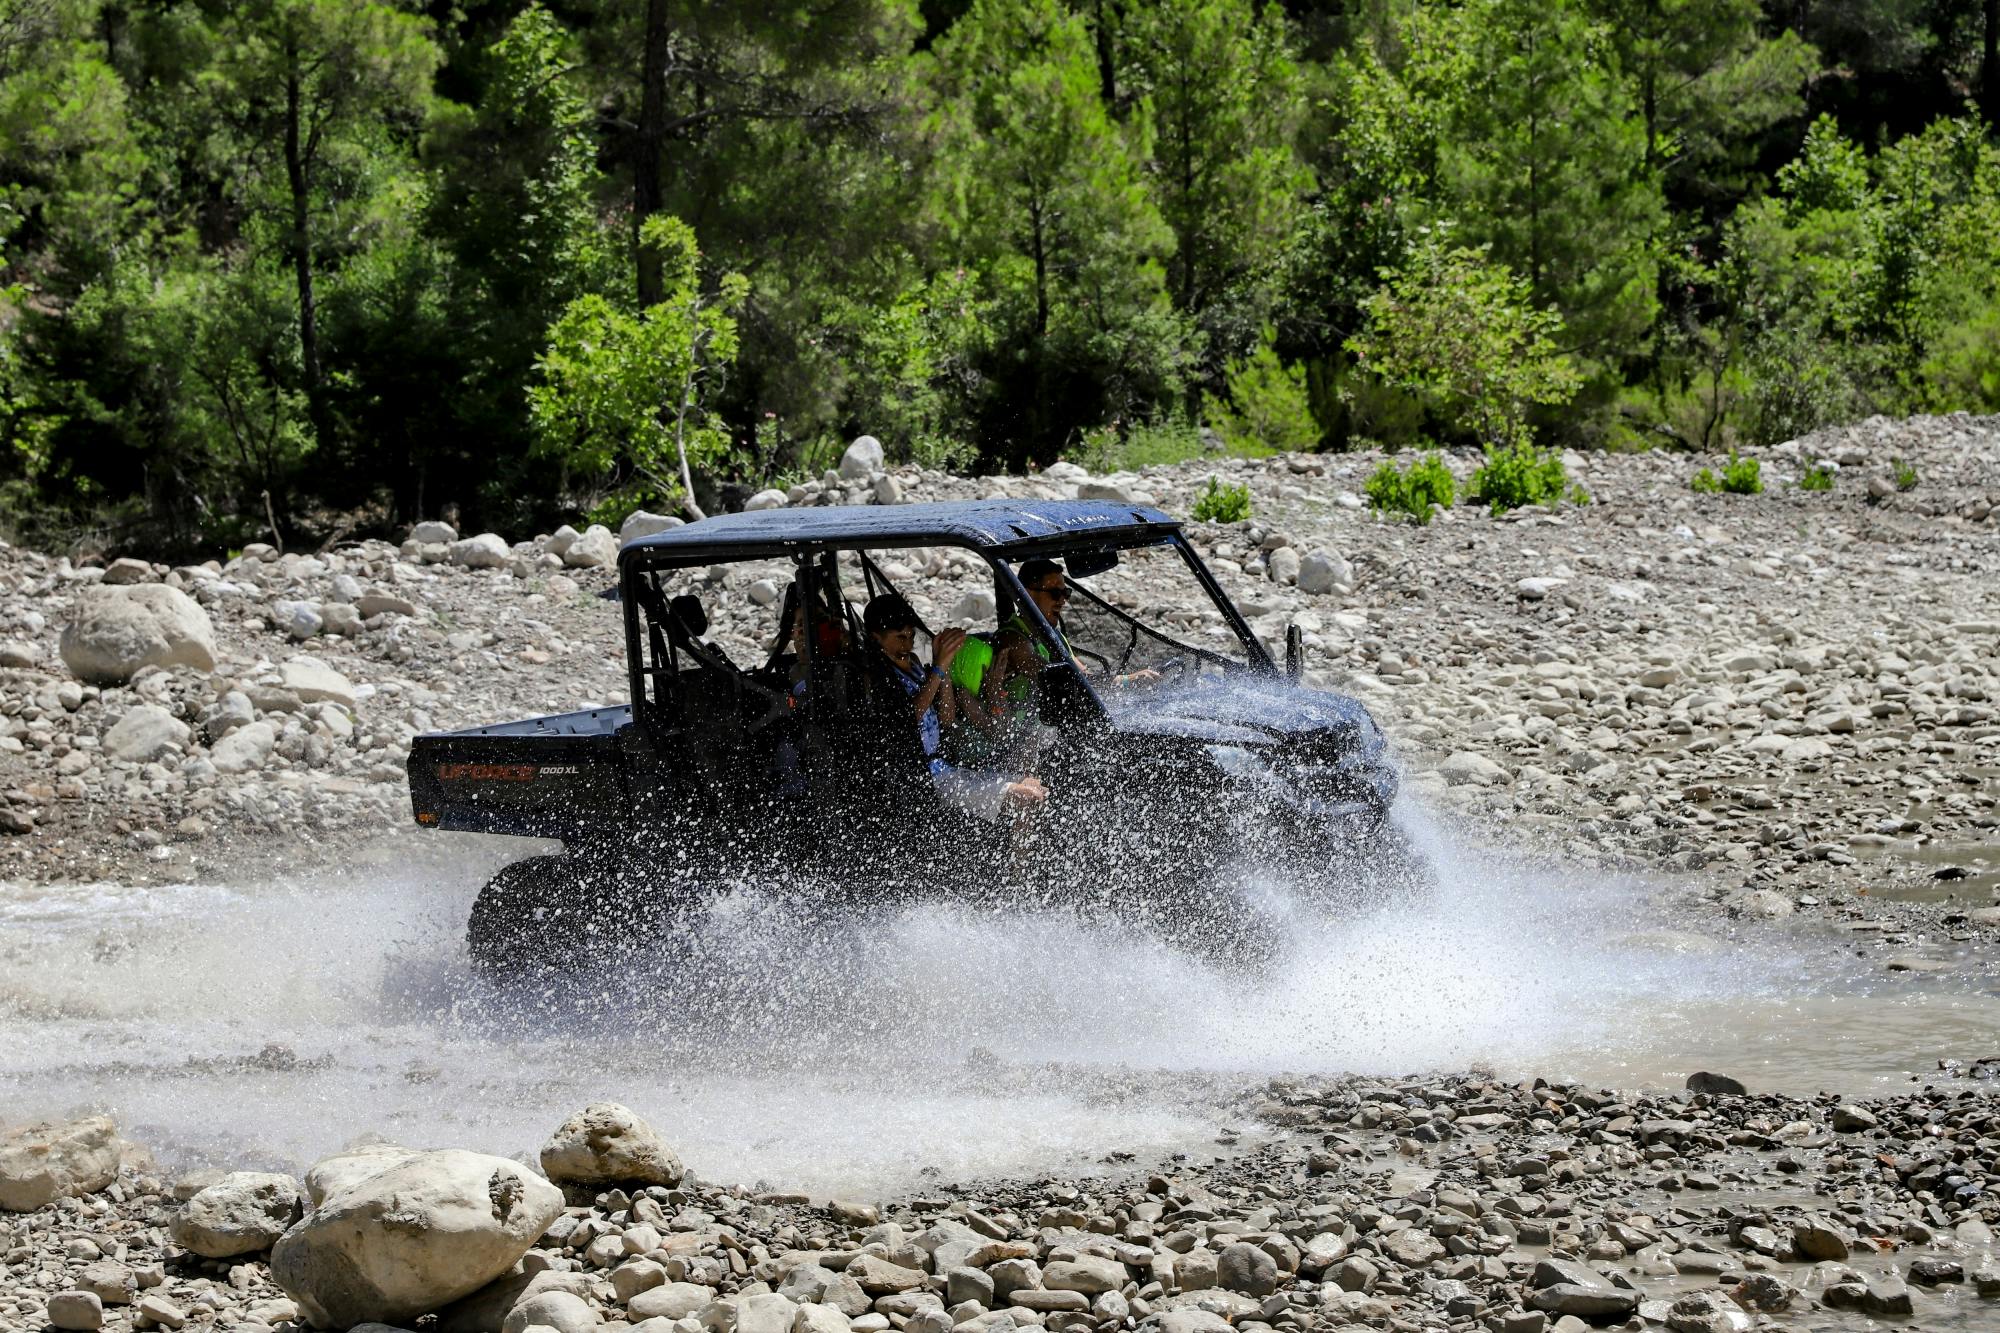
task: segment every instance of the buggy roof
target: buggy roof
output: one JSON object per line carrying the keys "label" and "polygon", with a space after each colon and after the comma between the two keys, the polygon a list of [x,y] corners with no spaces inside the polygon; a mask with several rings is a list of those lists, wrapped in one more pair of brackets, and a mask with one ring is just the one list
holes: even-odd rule
{"label": "buggy roof", "polygon": [[648,556],[667,561],[780,552],[818,545],[833,547],[956,544],[995,550],[1045,550],[1096,537],[1119,542],[1169,536],[1180,528],[1178,521],[1157,508],[1099,500],[984,500],[881,506],[844,506],[776,509],[716,516],[627,543],[620,562]]}

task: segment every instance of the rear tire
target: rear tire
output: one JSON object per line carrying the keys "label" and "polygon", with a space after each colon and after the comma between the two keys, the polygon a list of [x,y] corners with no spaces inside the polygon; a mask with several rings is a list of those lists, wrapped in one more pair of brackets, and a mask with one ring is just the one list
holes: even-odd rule
{"label": "rear tire", "polygon": [[489,978],[500,979],[527,974],[560,976],[594,964],[653,953],[678,926],[688,905],[699,897],[688,885],[650,882],[623,859],[573,852],[533,857],[505,866],[483,887],[472,908],[467,923],[468,952],[475,967]]}

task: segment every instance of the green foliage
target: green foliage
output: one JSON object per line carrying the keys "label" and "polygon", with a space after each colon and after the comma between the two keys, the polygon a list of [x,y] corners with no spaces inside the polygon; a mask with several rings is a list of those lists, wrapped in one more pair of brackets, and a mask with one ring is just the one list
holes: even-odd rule
{"label": "green foliage", "polygon": [[[281,530],[305,542],[353,522],[385,532],[456,502],[468,522],[509,532],[643,492],[666,504],[685,487],[659,443],[670,419],[712,482],[813,475],[858,432],[925,466],[1024,467],[1069,452],[1104,468],[1363,442],[1679,446],[1718,456],[1873,412],[2000,411],[2000,164],[1977,12],[1965,5],[1862,0],[1786,8],[1744,0],[1501,0],[1349,6],[1242,1],[832,0],[813,6],[254,0],[229,5],[0,0],[0,501],[12,530],[166,550],[265,538],[267,489]],[[672,248],[638,244],[646,226],[677,216],[700,231],[704,271],[674,299],[731,319],[732,355],[685,349],[656,313]],[[653,350],[700,368],[692,395],[665,392]]]}
{"label": "green foliage", "polygon": [[1384,274],[1385,284],[1367,303],[1365,329],[1347,344],[1360,363],[1383,382],[1416,395],[1435,414],[1469,432],[1485,446],[1511,448],[1529,441],[1527,412],[1533,406],[1558,407],[1568,402],[1579,386],[1578,374],[1556,344],[1562,324],[1554,312],[1533,307],[1526,282],[1493,261],[1485,250],[1451,246],[1442,231],[1424,234],[1401,270]]}
{"label": "green foliage", "polygon": [[1523,438],[1505,447],[1490,443],[1484,447],[1484,463],[1473,475],[1469,489],[1496,515],[1525,506],[1552,504],[1563,498],[1568,482],[1562,458],[1556,451],[1538,448]]}
{"label": "green foliage", "polygon": [[1719,475],[1707,467],[1701,469],[1692,477],[1691,488],[1697,492],[1705,494],[1725,493],[1746,495],[1759,494],[1763,489],[1759,460],[1731,451]]}
{"label": "green foliage", "polygon": [[1761,493],[1763,489],[1759,459],[1744,457],[1732,452],[1725,465],[1721,480],[1722,490],[1728,493],[1748,495]]}
{"label": "green foliage", "polygon": [[1204,417],[1234,449],[1264,452],[1309,451],[1317,445],[1321,430],[1313,416],[1303,366],[1282,364],[1275,345],[1275,331],[1267,328],[1255,352],[1248,358],[1230,361],[1226,374],[1227,398],[1208,396],[1204,399]]}
{"label": "green foliage", "polygon": [[1892,462],[1892,481],[1899,492],[1909,492],[1918,485],[1919,479],[1917,471],[1913,465],[1901,458],[1894,458]]}
{"label": "green foliage", "polygon": [[1834,487],[1834,469],[1823,462],[1815,460],[1806,464],[1798,483],[1799,489],[1809,492],[1830,492]]}
{"label": "green foliage", "polygon": [[1385,460],[1366,482],[1365,495],[1371,507],[1379,512],[1408,516],[1419,524],[1429,524],[1434,506],[1449,507],[1454,503],[1456,492],[1455,479],[1436,451],[1432,449],[1399,470],[1392,460]]}
{"label": "green foliage", "polygon": [[1252,512],[1248,486],[1241,484],[1222,485],[1217,477],[1211,476],[1205,491],[1197,497],[1191,511],[1192,518],[1197,521],[1219,523],[1235,523],[1247,520]]}
{"label": "green foliage", "polygon": [[698,268],[699,254],[692,229],[678,219],[657,217],[648,220],[641,240],[660,254],[666,299],[639,312],[621,309],[603,297],[589,294],[572,302],[554,326],[527,397],[539,447],[606,490],[592,513],[599,521],[618,519],[640,506],[688,507],[700,515],[686,484],[689,473],[713,469],[729,454],[729,434],[712,410],[716,386],[734,360],[737,348],[736,311],[748,292],[742,275],[724,274],[713,299],[702,292]]}
{"label": "green foliage", "polygon": [[1188,334],[1169,303],[1161,260],[1173,250],[1174,236],[1148,189],[1142,167],[1154,143],[1152,120],[1142,105],[1120,124],[1102,101],[1096,45],[1084,20],[1052,0],[975,0],[936,48],[941,100],[930,128],[941,148],[938,207],[951,250],[984,270],[991,289],[992,389],[1005,407],[1006,429],[988,427],[985,447],[1012,462],[1054,454],[1076,429],[1132,415],[1177,393],[1187,357]]}
{"label": "green foliage", "polygon": [[1210,336],[1211,349],[1242,344],[1237,330],[1252,333],[1269,314],[1271,273],[1313,181],[1293,148],[1306,105],[1304,77],[1293,56],[1291,31],[1279,6],[1247,0],[1159,0],[1127,7],[1114,40],[1125,63],[1119,95],[1142,99],[1154,126],[1148,168],[1161,215],[1174,235],[1174,244],[1166,259],[1167,286],[1177,309],[1195,319]]}

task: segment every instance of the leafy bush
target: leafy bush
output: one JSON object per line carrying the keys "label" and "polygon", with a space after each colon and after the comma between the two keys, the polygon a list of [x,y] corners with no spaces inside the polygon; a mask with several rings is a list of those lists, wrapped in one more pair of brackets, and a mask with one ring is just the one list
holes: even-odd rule
{"label": "leafy bush", "polygon": [[1539,448],[1522,439],[1503,449],[1489,443],[1485,448],[1485,463],[1473,476],[1470,487],[1495,515],[1524,506],[1552,503],[1563,497],[1568,482],[1561,458],[1555,451]]}
{"label": "leafy bush", "polygon": [[1557,344],[1563,325],[1555,313],[1535,307],[1529,285],[1482,248],[1449,247],[1446,229],[1436,228],[1415,247],[1403,269],[1384,274],[1386,284],[1367,301],[1365,330],[1345,344],[1360,364],[1393,387],[1412,393],[1439,417],[1466,423],[1483,445],[1514,447],[1530,438],[1526,417],[1531,406],[1560,407],[1576,396],[1582,378]]}
{"label": "leafy bush", "polygon": [[1759,461],[1754,458],[1744,458],[1732,451],[1722,473],[1721,482],[1722,490],[1728,493],[1746,495],[1759,494],[1763,490]]}
{"label": "leafy bush", "polygon": [[1757,494],[1763,491],[1759,462],[1754,458],[1744,458],[1732,450],[1720,475],[1706,467],[1700,469],[1691,480],[1691,488],[1698,493],[1712,494],[1725,492],[1735,494]]}
{"label": "leafy bush", "polygon": [[1434,449],[1411,462],[1406,469],[1398,469],[1393,461],[1385,460],[1366,483],[1365,493],[1372,508],[1383,512],[1406,515],[1421,525],[1431,520],[1433,505],[1449,507],[1455,502],[1456,480]]}
{"label": "leafy bush", "polygon": [[1897,490],[1906,492],[1915,488],[1918,483],[1918,474],[1913,465],[1900,458],[1894,458],[1892,462],[1892,477]]}
{"label": "leafy bush", "polygon": [[1322,431],[1312,412],[1305,370],[1301,365],[1286,366],[1280,361],[1275,346],[1275,330],[1266,326],[1256,351],[1246,360],[1230,360],[1226,372],[1227,397],[1204,396],[1203,416],[1231,446],[1252,446],[1268,451],[1310,451],[1318,445]]}
{"label": "leafy bush", "polygon": [[1798,483],[1799,489],[1810,492],[1827,492],[1832,490],[1834,485],[1834,470],[1823,462],[1815,461],[1807,465]]}
{"label": "leafy bush", "polygon": [[1223,486],[1216,477],[1211,476],[1206,491],[1197,498],[1192,508],[1192,517],[1197,521],[1221,523],[1232,523],[1244,521],[1250,516],[1250,497],[1247,485],[1238,484]]}

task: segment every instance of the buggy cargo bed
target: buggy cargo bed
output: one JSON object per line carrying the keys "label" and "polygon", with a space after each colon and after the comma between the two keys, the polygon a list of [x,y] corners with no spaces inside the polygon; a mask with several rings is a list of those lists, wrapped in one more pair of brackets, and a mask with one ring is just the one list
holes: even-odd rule
{"label": "buggy cargo bed", "polygon": [[424,826],[454,830],[556,837],[571,837],[579,827],[616,821],[626,806],[625,765],[620,732],[631,724],[632,709],[624,704],[415,738],[408,766],[415,819]]}

